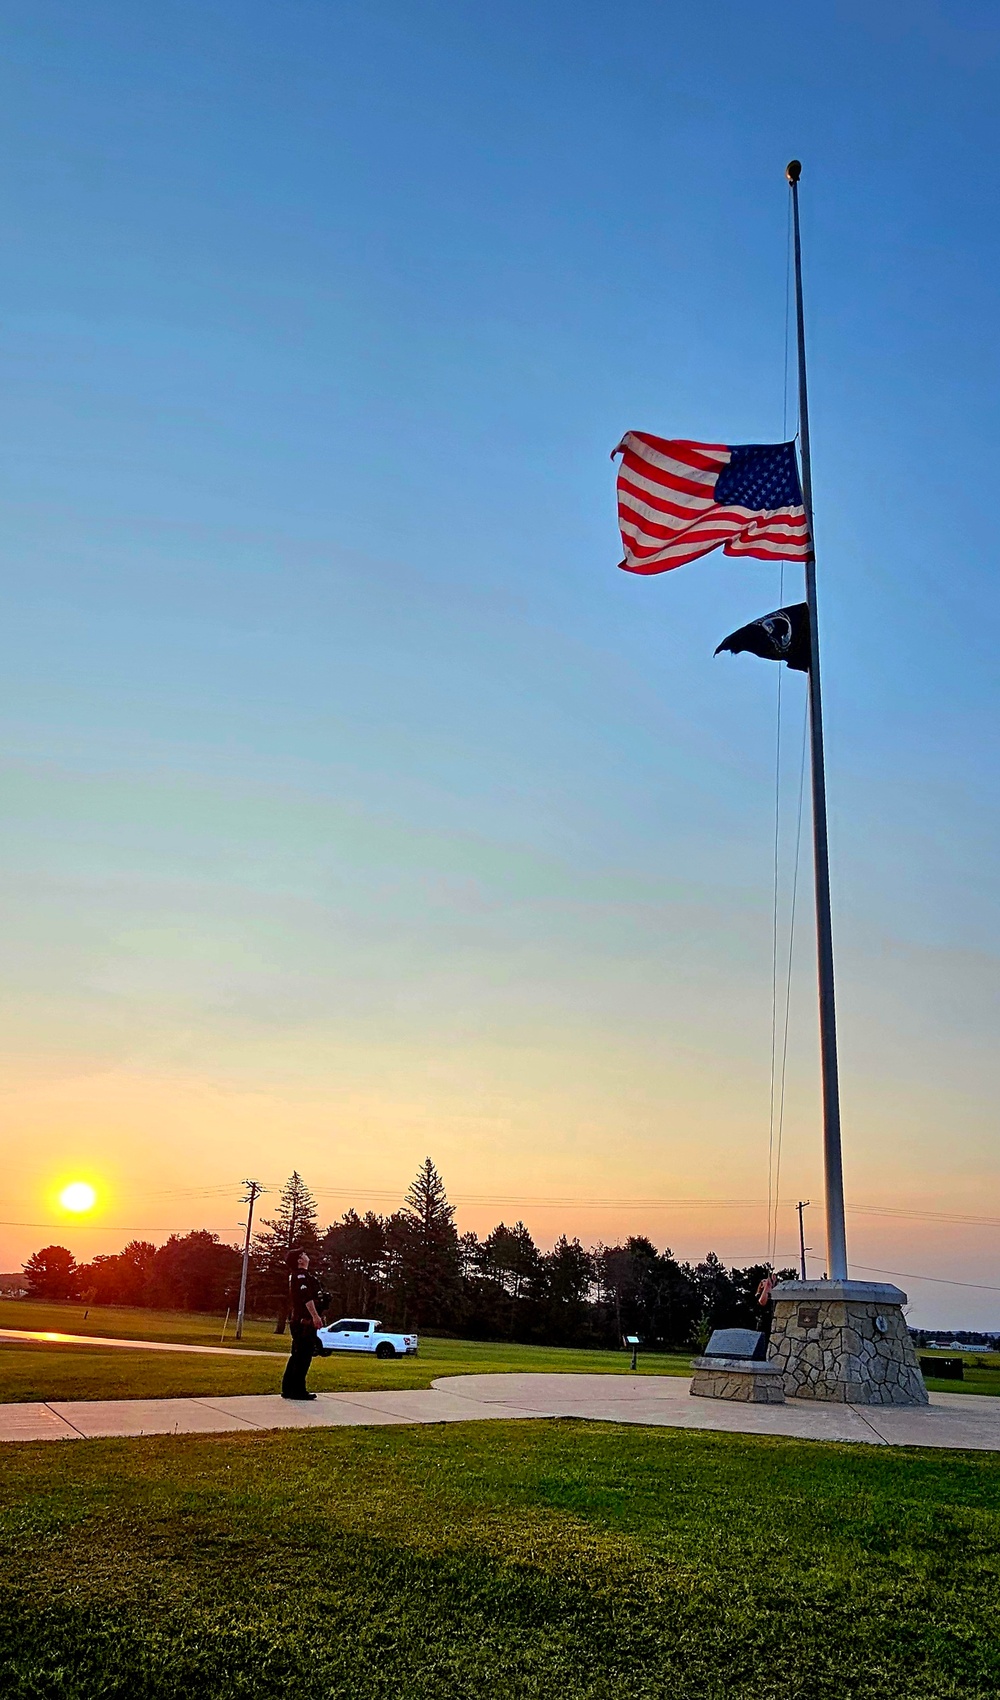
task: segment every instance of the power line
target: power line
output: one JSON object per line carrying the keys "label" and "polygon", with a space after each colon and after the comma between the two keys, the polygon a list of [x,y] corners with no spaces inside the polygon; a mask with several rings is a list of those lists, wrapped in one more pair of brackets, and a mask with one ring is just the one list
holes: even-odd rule
{"label": "power line", "polygon": [[134,1195],[146,1199],[151,1198],[162,1199],[168,1199],[174,1202],[182,1203],[188,1200],[203,1198],[208,1199],[215,1199],[232,1198],[233,1185],[223,1187],[207,1189],[187,1189],[176,1192],[169,1192],[156,1190]]}
{"label": "power line", "polygon": [[864,1269],[869,1272],[892,1275],[898,1278],[931,1282],[935,1284],[947,1284],[984,1291],[1000,1292],[1000,1286],[962,1281],[950,1278],[937,1277],[909,1272],[893,1271],[855,1263],[855,1267]]}
{"label": "power line", "polygon": [[0,1227],[29,1228],[50,1231],[71,1232],[75,1234],[80,1232],[107,1233],[187,1234],[192,1231],[190,1222],[183,1226],[171,1227],[84,1223],[68,1220],[57,1222],[29,1222],[5,1220],[0,1222]]}
{"label": "power line", "polygon": [[[456,1202],[539,1204],[564,1207],[627,1206],[658,1206],[663,1208],[718,1207],[758,1208],[762,1200],[553,1200],[505,1198],[500,1195],[481,1195],[476,1199],[456,1197]],[[1000,1227],[1000,1219],[939,1212],[911,1212],[897,1208],[857,1205],[849,1207],[853,1212],[880,1217],[891,1217],[993,1227]],[[74,1232],[84,1231],[105,1233],[136,1232],[178,1234],[189,1232],[189,1228],[129,1228],[112,1225],[0,1221],[0,1226],[23,1227],[48,1230],[72,1228]],[[855,1262],[858,1269],[904,1279],[956,1286],[971,1290],[1000,1292],[1000,1286],[865,1265]],[[243,1200],[249,1207],[244,1255],[243,1279],[245,1283],[254,1202],[266,1188],[261,1183],[249,1180],[244,1183],[250,1194]],[[355,1197],[344,1189],[316,1188],[315,1192]],[[769,1247],[767,1261],[774,1261],[778,1254]],[[382,1196],[396,1198],[398,1193],[380,1195],[365,1193],[366,1197]],[[246,1289],[241,1288],[241,1301]]]}
{"label": "power line", "polygon": [[[473,1193],[451,1193],[451,1201],[457,1205],[513,1205],[536,1208],[643,1208],[647,1209],[734,1208],[758,1208],[768,1202],[758,1198],[669,1198],[641,1196],[584,1198],[580,1197]],[[894,1206],[857,1203],[846,1207],[853,1214],[1000,1228],[1000,1216],[986,1216],[958,1211],[933,1211]],[[148,1197],[200,1200],[229,1199],[233,1193],[233,1183],[219,1185],[139,1191],[132,1195],[138,1200]],[[319,1186],[311,1189],[317,1197],[371,1200],[394,1202],[402,1198],[400,1189]],[[18,1226],[38,1228],[70,1226],[85,1227],[89,1224],[0,1221],[0,1226]],[[278,1182],[259,1182],[262,1191],[276,1191]],[[171,1228],[147,1228],[148,1232],[179,1232],[187,1230]],[[107,1231],[128,1231],[127,1227],[117,1226]]]}
{"label": "power line", "polygon": [[[771,1024],[767,1188],[768,1202],[767,1244],[769,1261],[773,1254],[777,1233],[778,1195],[779,1180],[776,1173],[775,1134],[777,1040],[779,908],[780,886],[780,844],[782,685],[783,666],[776,669],[777,679],[776,688],[774,791],[772,940],[771,963]],[[779,607],[783,601],[784,562],[780,564]],[[776,1161],[780,1168],[780,1147]]]}
{"label": "power line", "polygon": [[913,1211],[899,1208],[861,1205],[847,1206],[853,1213],[866,1214],[884,1217],[936,1221],[966,1225],[1000,1227],[1000,1218],[979,1216],[947,1212]]}
{"label": "power line", "polygon": [[[717,1209],[758,1209],[767,1202],[759,1198],[685,1198],[615,1197],[591,1198],[486,1194],[451,1194],[451,1200],[456,1206],[475,1207],[508,1205],[525,1208],[670,1210]],[[949,1224],[1000,1228],[1000,1217],[972,1215],[968,1213],[909,1210],[897,1207],[854,1204],[847,1207],[850,1213],[890,1219],[933,1221]],[[57,1222],[0,1220],[0,1226],[97,1232],[187,1233],[191,1226],[172,1227],[143,1225],[81,1223],[65,1219]],[[402,1194],[395,1190],[320,1187],[311,1189],[318,1197],[399,1203]],[[270,1190],[265,1183],[261,1183],[261,1190]],[[230,1187],[224,1195],[231,1197]]]}
{"label": "power line", "polygon": [[806,763],[808,720],[808,699],[804,703],[797,808],[795,846],[789,920],[787,960],[785,971],[784,1002],[776,1137],[775,1141],[774,1228],[772,1239],[772,1256],[776,1254],[776,1246],[780,1197],[780,1176],[785,1108],[790,1021],[790,1007],[800,862]]}

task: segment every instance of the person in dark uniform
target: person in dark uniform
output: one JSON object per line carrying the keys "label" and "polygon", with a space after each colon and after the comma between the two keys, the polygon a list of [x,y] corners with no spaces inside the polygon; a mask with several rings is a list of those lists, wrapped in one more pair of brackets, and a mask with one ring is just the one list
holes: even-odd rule
{"label": "person in dark uniform", "polygon": [[306,1389],[306,1377],[317,1346],[316,1332],[323,1324],[316,1304],[319,1294],[318,1282],[309,1274],[309,1257],[305,1251],[290,1254],[288,1261],[291,1350],[282,1381],[281,1396],[286,1399],[314,1400],[317,1396]]}

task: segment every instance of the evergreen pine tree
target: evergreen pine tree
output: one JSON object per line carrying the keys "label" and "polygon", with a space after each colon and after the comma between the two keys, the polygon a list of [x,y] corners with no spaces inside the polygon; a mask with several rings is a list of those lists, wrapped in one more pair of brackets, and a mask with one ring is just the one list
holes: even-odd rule
{"label": "evergreen pine tree", "polygon": [[570,1242],[564,1234],[556,1243],[552,1251],[541,1256],[543,1286],[541,1332],[546,1344],[583,1344],[596,1327],[595,1309],[590,1301],[597,1274],[595,1253],[585,1250],[577,1238]]}
{"label": "evergreen pine tree", "polygon": [[34,1253],[23,1266],[23,1270],[29,1296],[54,1300],[66,1300],[77,1296],[77,1265],[73,1254],[64,1246],[50,1245]]}
{"label": "evergreen pine tree", "polygon": [[460,1242],[454,1222],[454,1208],[448,1202],[444,1182],[431,1159],[427,1156],[407,1192],[404,1209],[389,1219],[387,1232],[394,1297],[402,1310],[403,1325],[440,1327],[453,1320],[459,1305],[461,1290],[461,1265]]}
{"label": "evergreen pine tree", "polygon": [[512,1229],[501,1222],[481,1244],[478,1261],[479,1269],[484,1278],[502,1291],[505,1301],[502,1306],[504,1313],[503,1330],[509,1338],[525,1336],[518,1329],[518,1323],[527,1320],[519,1314],[531,1308],[524,1303],[538,1279],[541,1267],[540,1255],[529,1231],[519,1220]]}
{"label": "evergreen pine tree", "polygon": [[283,1333],[287,1322],[288,1280],[287,1260],[292,1249],[304,1250],[314,1259],[320,1248],[316,1201],[297,1170],[293,1172],[281,1192],[274,1217],[263,1221],[261,1231],[255,1235],[253,1245],[254,1303],[258,1308],[275,1306],[276,1314],[275,1333]]}
{"label": "evergreen pine tree", "polygon": [[369,1316],[381,1302],[386,1260],[386,1224],[376,1212],[368,1211],[363,1218],[352,1208],[346,1212],[341,1221],[328,1227],[322,1243],[321,1256],[324,1282],[331,1296],[331,1316]]}
{"label": "evergreen pine tree", "polygon": [[454,1232],[454,1208],[449,1204],[444,1183],[432,1160],[427,1156],[405,1195],[405,1213],[426,1237]]}

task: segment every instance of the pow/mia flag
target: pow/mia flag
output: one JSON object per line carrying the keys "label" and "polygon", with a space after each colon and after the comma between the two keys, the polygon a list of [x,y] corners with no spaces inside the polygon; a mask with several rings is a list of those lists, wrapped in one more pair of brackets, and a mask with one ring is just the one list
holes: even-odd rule
{"label": "pow/mia flag", "polygon": [[715,654],[725,651],[732,653],[749,652],[762,658],[785,662],[790,669],[808,672],[810,665],[810,634],[808,604],[802,603],[777,610],[754,621],[732,633],[720,643]]}

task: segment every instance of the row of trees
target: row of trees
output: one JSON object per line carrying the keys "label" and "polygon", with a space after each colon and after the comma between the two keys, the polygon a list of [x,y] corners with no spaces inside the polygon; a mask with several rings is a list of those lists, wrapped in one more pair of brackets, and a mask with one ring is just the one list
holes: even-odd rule
{"label": "row of trees", "polygon": [[[564,1236],[547,1252],[539,1249],[523,1223],[497,1225],[486,1238],[458,1231],[442,1178],[428,1157],[406,1195],[404,1208],[387,1216],[351,1211],[322,1232],[315,1201],[297,1172],[285,1186],[273,1218],[264,1222],[253,1243],[247,1304],[254,1315],[276,1315],[278,1328],[284,1328],[288,1253],[294,1247],[307,1250],[329,1298],[328,1315],[378,1315],[401,1326],[451,1332],[469,1337],[583,1346],[619,1343],[624,1334],[637,1334],[648,1344],[676,1350],[701,1343],[714,1326],[760,1326],[755,1290],[769,1266],[727,1269],[713,1252],[698,1264],[681,1263],[643,1237],[589,1248]],[[47,1298],[84,1297],[95,1303],[143,1304],[216,1311],[236,1302],[241,1253],[204,1230],[169,1239],[161,1249],[137,1240],[118,1254],[77,1267],[66,1248],[46,1247],[24,1266],[30,1292]]]}
{"label": "row of trees", "polygon": [[131,1241],[117,1254],[95,1257],[90,1263],[79,1265],[67,1247],[50,1245],[33,1254],[23,1267],[29,1296],[55,1300],[83,1298],[87,1303],[128,1305],[199,1311],[217,1311],[229,1305],[234,1289],[238,1289],[241,1260],[239,1251],[204,1229],[183,1236],[173,1235],[160,1247],[142,1240]]}

